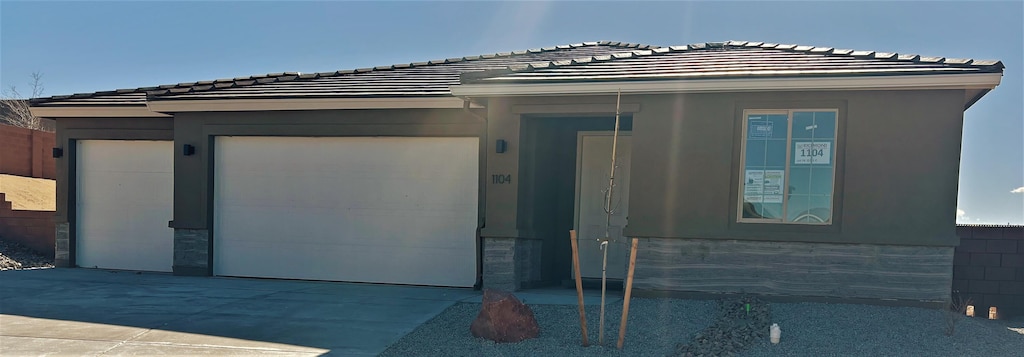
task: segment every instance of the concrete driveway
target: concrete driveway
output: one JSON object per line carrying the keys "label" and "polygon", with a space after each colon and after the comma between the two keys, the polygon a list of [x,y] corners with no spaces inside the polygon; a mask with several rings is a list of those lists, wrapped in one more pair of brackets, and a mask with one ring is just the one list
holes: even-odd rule
{"label": "concrete driveway", "polygon": [[380,353],[388,346],[459,300],[471,299],[480,293],[467,289],[455,289],[259,279],[180,277],[161,274],[83,269],[47,269],[0,272],[0,356],[41,355],[311,355],[371,356]]}

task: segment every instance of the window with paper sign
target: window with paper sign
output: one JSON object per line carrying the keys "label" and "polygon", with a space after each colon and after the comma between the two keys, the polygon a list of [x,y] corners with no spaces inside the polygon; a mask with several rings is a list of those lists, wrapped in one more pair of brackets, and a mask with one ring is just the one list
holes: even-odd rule
{"label": "window with paper sign", "polygon": [[838,111],[834,109],[801,109],[797,110],[744,110],[743,123],[744,129],[739,193],[738,221],[745,222],[816,224],[831,224],[832,220],[835,168],[836,132]]}

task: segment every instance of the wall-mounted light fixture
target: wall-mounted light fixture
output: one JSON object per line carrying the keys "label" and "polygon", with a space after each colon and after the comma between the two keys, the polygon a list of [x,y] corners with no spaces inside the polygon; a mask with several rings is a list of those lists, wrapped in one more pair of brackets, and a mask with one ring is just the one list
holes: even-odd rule
{"label": "wall-mounted light fixture", "polygon": [[496,139],[496,144],[495,149],[496,147],[496,153],[505,153],[507,150],[507,141],[502,139],[498,139],[497,141]]}
{"label": "wall-mounted light fixture", "polygon": [[59,158],[63,156],[63,149],[61,148],[52,148],[52,157],[55,158]]}
{"label": "wall-mounted light fixture", "polygon": [[195,152],[195,147],[192,145],[188,144],[184,144],[183,147],[183,155],[186,156],[190,156],[194,154]]}

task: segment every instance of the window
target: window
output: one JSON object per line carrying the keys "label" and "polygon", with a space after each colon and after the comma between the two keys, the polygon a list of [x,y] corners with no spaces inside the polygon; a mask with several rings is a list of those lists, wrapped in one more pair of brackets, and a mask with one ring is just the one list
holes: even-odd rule
{"label": "window", "polygon": [[740,189],[739,222],[765,222],[815,224],[831,224],[834,193],[837,110],[803,110],[744,110],[743,124],[744,128]]}

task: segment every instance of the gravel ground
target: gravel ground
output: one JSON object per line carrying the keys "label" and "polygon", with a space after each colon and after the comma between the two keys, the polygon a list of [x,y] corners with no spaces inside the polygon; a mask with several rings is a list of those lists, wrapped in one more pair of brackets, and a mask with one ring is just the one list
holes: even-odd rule
{"label": "gravel ground", "polygon": [[42,256],[31,250],[19,244],[13,242],[9,242],[0,238],[0,271],[5,270],[11,270],[35,268],[50,268],[54,267],[53,263],[53,259]]}
{"label": "gravel ground", "polygon": [[621,304],[613,304],[606,307],[605,336],[605,347],[597,346],[598,336],[599,306],[593,305],[587,306],[587,320],[591,347],[581,347],[581,333],[577,308],[573,305],[530,305],[540,326],[540,334],[538,338],[517,343],[497,344],[486,340],[474,338],[470,333],[469,326],[479,312],[481,305],[474,303],[459,303],[446,310],[388,348],[381,356],[625,356],[629,355],[648,356],[660,356],[669,354],[675,350],[677,343],[687,341],[695,334],[714,322],[718,305],[713,301],[695,301],[664,299],[633,299],[630,306],[629,324],[623,352],[615,348],[621,314]]}
{"label": "gravel ground", "polygon": [[[1024,356],[1024,318],[994,321],[978,318],[962,318],[958,324],[955,336],[944,336],[944,317],[942,312],[932,309],[820,303],[771,303],[772,322],[779,324],[782,331],[781,343],[773,346],[765,337],[736,356]],[[470,336],[469,326],[479,311],[481,304],[471,303],[456,304],[389,347],[381,356],[674,356],[679,345],[689,344],[695,335],[713,324],[718,314],[718,304],[714,301],[667,299],[633,299],[630,309],[629,323],[624,350],[615,350],[621,304],[606,307],[605,347],[596,346],[598,323],[598,306],[586,306],[592,347],[580,347],[580,330],[577,309],[574,305],[530,305],[540,325],[541,337],[517,343],[497,344]]]}

